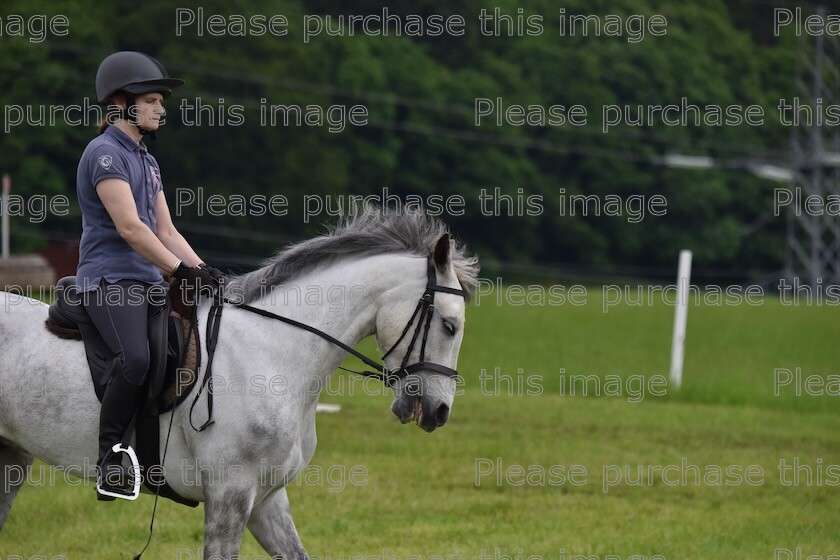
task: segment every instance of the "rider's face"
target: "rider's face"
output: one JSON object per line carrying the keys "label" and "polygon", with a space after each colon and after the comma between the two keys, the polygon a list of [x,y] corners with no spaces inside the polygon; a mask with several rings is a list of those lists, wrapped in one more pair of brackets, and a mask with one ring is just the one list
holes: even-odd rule
{"label": "rider's face", "polygon": [[164,97],[159,93],[142,94],[137,96],[135,101],[136,119],[137,124],[144,129],[153,131],[159,128],[161,119],[165,116],[165,110],[162,104]]}

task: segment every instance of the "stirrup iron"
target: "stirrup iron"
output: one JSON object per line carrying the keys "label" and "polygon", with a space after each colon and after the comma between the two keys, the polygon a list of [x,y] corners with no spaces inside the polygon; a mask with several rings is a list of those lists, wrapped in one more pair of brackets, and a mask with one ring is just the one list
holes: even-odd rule
{"label": "stirrup iron", "polygon": [[122,443],[116,443],[111,449],[111,453],[127,453],[131,462],[130,472],[133,472],[133,490],[131,494],[112,492],[101,487],[100,483],[106,472],[101,472],[97,480],[96,485],[97,493],[101,495],[133,501],[137,499],[140,493],[141,479],[140,468],[138,459],[134,449],[130,445],[123,447]]}

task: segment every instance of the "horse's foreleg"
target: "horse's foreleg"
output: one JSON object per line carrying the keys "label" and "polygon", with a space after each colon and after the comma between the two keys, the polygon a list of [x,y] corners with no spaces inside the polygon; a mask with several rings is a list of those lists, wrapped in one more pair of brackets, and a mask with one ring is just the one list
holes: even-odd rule
{"label": "horse's foreleg", "polygon": [[30,467],[34,459],[32,455],[20,450],[9,447],[0,447],[0,529],[4,524],[19,490],[25,481]]}
{"label": "horse's foreleg", "polygon": [[231,486],[222,488],[213,486],[205,488],[205,493],[204,556],[205,560],[227,560],[233,558],[238,558],[239,551],[246,524],[253,508],[255,492],[251,489]]}
{"label": "horse's foreleg", "polygon": [[259,543],[273,558],[281,558],[285,560],[306,560],[308,557],[302,545],[291,516],[287,494],[285,489],[280,489],[267,497],[261,502],[255,505],[247,524],[248,528]]}

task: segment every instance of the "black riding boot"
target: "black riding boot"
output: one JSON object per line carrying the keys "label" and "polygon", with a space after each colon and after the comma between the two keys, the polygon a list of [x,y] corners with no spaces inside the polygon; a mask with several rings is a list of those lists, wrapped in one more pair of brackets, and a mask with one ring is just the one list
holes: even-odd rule
{"label": "black riding boot", "polygon": [[[141,403],[144,387],[132,384],[125,376],[118,358],[116,359],[114,373],[103,395],[100,418],[99,441],[99,486],[107,491],[123,495],[130,496],[133,478],[133,473],[129,472],[129,468],[122,465],[124,453],[111,451],[114,445],[122,442],[124,436]],[[98,494],[99,500],[113,500],[113,497]]]}

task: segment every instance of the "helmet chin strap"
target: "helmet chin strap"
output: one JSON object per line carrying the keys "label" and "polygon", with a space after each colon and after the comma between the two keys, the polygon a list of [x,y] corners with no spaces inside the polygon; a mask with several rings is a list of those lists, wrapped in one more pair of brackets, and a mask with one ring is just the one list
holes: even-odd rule
{"label": "helmet chin strap", "polygon": [[126,108],[122,109],[120,117],[136,127],[142,136],[146,139],[154,141],[156,137],[155,131],[149,130],[141,127],[136,121],[136,111],[132,111],[132,109],[136,104],[136,95],[125,92],[126,104]]}

